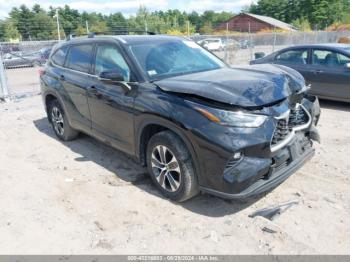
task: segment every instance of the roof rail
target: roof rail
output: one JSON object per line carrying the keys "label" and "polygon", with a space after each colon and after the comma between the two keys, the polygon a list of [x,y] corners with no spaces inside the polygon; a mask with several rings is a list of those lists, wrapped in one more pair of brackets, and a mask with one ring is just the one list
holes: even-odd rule
{"label": "roof rail", "polygon": [[[87,34],[78,35],[81,37],[86,36],[84,37],[93,38],[97,35],[127,35],[131,33],[138,34],[157,35],[155,34],[157,33],[148,31],[140,30],[135,30],[123,29],[119,29],[121,30],[117,30],[102,32],[91,32]],[[76,34],[70,34],[66,39],[67,41],[72,40],[72,39],[77,37]]]}
{"label": "roof rail", "polygon": [[114,34],[119,35],[127,35],[131,33],[141,34],[152,35],[156,35],[156,33],[154,32],[142,30],[137,30],[123,29],[120,29],[112,31]]}

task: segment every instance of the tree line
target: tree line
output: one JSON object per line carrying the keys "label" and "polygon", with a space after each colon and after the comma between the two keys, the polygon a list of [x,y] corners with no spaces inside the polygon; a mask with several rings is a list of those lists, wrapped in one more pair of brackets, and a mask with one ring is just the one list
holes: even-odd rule
{"label": "tree line", "polygon": [[259,0],[256,4],[252,4],[247,10],[252,13],[260,15],[270,16],[277,19],[294,25],[301,30],[323,30],[336,23],[350,24],[350,0]]}
{"label": "tree line", "polygon": [[[177,10],[157,11],[152,12],[148,11],[146,7],[141,6],[135,16],[126,17],[120,12],[107,15],[95,12],[91,13],[84,12],[80,12],[66,5],[57,9],[59,19],[60,33],[61,39],[71,34],[80,35],[86,34],[89,32],[109,32],[133,30],[136,31],[147,31],[164,34],[192,34],[196,32],[204,34],[209,34],[213,33],[213,28],[218,24],[226,20],[235,15],[231,12],[215,12],[210,10],[206,11],[201,14],[194,12],[188,13]],[[4,41],[8,41],[12,39],[31,40],[38,40],[57,39],[58,35],[56,19],[56,8],[50,7],[49,10],[44,10],[38,3],[31,8],[22,5],[11,10],[8,18],[0,21],[0,40]]]}
{"label": "tree line", "polygon": [[[206,34],[212,34],[215,30],[216,26],[234,16],[232,11],[216,12],[209,10],[200,14],[196,12],[182,12],[178,10],[156,11],[151,12],[142,5],[134,16],[126,17],[120,12],[113,13],[108,15],[94,12],[90,13],[80,11],[71,8],[67,5],[57,8],[51,7],[47,10],[43,9],[38,3],[31,8],[24,5],[13,8],[9,13],[8,18],[0,20],[0,41],[21,40],[39,40],[58,39],[57,25],[55,15],[58,11],[59,23],[61,29],[59,33],[61,38],[66,37],[71,34],[80,35],[86,34],[89,32],[109,32],[133,30],[138,31],[149,31],[164,34],[191,34],[195,33]],[[329,28],[345,28],[338,24],[347,24],[350,30],[350,0],[260,0],[245,8],[241,11],[262,15],[269,16],[291,24],[302,30],[323,30]]]}

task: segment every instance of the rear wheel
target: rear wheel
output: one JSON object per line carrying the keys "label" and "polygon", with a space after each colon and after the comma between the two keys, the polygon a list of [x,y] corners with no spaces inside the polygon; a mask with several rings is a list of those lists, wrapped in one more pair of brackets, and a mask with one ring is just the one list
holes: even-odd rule
{"label": "rear wheel", "polygon": [[178,202],[182,202],[193,197],[199,193],[197,179],[190,154],[184,143],[177,135],[170,131],[166,131],[155,134],[149,141],[147,149],[147,167],[153,181],[159,190],[167,197]]}
{"label": "rear wheel", "polygon": [[58,138],[64,141],[67,141],[75,139],[78,135],[79,133],[69,125],[67,118],[63,109],[58,100],[53,100],[49,105],[48,113],[53,129],[55,133]]}

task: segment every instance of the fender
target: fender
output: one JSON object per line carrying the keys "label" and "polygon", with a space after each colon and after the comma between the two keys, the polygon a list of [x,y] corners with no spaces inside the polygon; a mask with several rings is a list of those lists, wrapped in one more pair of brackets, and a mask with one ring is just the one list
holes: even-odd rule
{"label": "fender", "polygon": [[145,127],[152,124],[162,126],[170,130],[179,136],[184,142],[191,155],[196,173],[198,177],[201,176],[201,170],[196,152],[194,149],[194,146],[189,138],[187,133],[185,129],[175,124],[170,120],[156,115],[148,114],[144,114],[135,118],[135,139],[136,145],[135,150],[136,150],[135,154],[141,163],[143,157],[141,156],[142,152],[140,151],[141,145],[140,146],[141,140],[141,136],[143,131]]}
{"label": "fender", "polygon": [[[51,95],[55,97],[59,102],[63,108],[64,112],[67,112],[67,110],[66,106],[58,92],[54,89],[50,89],[50,90],[45,91],[43,95],[44,99],[44,104],[47,115],[48,115],[48,109],[46,103],[47,96]],[[66,114],[66,116],[70,125],[71,125],[71,122],[69,114]],[[48,118],[49,120],[49,115]]]}

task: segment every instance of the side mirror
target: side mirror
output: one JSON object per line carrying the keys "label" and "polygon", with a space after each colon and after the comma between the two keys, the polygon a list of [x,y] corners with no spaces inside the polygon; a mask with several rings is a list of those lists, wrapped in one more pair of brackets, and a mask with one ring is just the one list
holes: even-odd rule
{"label": "side mirror", "polygon": [[102,81],[111,84],[118,82],[120,82],[124,81],[124,76],[120,73],[117,71],[104,71],[100,73],[99,78]]}
{"label": "side mirror", "polygon": [[350,69],[350,63],[346,63],[345,66],[345,68]]}
{"label": "side mirror", "polygon": [[264,57],[267,55],[263,52],[257,52],[253,55],[255,55],[255,59],[259,59]]}
{"label": "side mirror", "polygon": [[99,76],[99,80],[105,83],[115,85],[121,86],[124,90],[126,94],[127,93],[131,91],[133,87],[126,82],[125,83],[124,77],[120,72],[116,71],[102,71]]}

